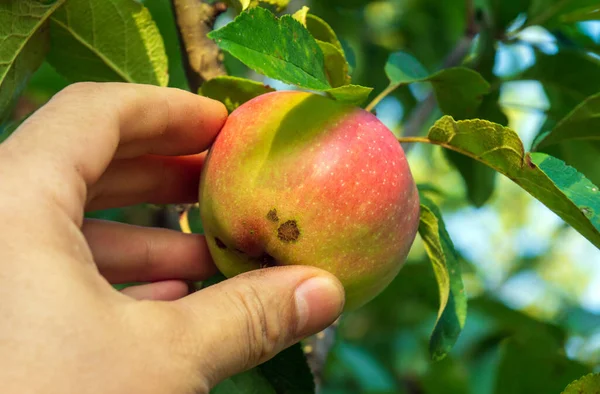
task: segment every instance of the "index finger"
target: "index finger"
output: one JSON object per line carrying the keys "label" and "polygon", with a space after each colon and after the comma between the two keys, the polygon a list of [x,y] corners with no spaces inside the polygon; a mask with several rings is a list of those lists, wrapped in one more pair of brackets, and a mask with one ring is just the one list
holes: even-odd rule
{"label": "index finger", "polygon": [[52,196],[68,206],[74,203],[79,208],[83,207],[87,187],[97,181],[114,157],[131,157],[147,154],[170,155],[184,155],[198,153],[207,149],[224,123],[227,115],[225,107],[221,103],[179,89],[121,83],[80,83],[69,86],[33,115],[0,148],[0,162],[9,158],[9,172],[15,172],[18,180],[24,173],[31,181],[28,185],[45,186],[59,185],[62,189]]}

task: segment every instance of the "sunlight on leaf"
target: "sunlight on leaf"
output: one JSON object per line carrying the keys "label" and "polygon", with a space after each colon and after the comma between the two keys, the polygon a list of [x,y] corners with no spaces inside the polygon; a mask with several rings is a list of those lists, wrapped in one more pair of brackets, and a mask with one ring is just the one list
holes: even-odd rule
{"label": "sunlight on leaf", "polygon": [[474,70],[464,67],[458,67],[448,68],[432,74],[427,71],[416,58],[404,52],[397,52],[390,55],[385,66],[385,71],[390,81],[389,86],[366,108],[370,110],[386,96],[399,87],[405,85],[417,82],[427,82],[431,83],[439,106],[443,113],[461,119],[471,117],[479,107],[485,94],[489,91],[490,86],[484,78]]}
{"label": "sunlight on leaf", "polygon": [[316,40],[324,55],[325,61],[325,69],[328,80],[332,87],[336,88],[350,83],[349,67],[342,51],[332,44],[318,40]]}
{"label": "sunlight on leaf", "polygon": [[521,140],[513,130],[485,120],[472,120],[456,121],[448,116],[444,116],[433,125],[429,132],[428,137],[431,141],[458,151],[482,162],[508,177],[557,214],[600,249],[600,193],[597,186],[593,184],[581,174],[560,160],[548,155],[540,153],[525,154]]}
{"label": "sunlight on leaf", "polygon": [[242,13],[232,22],[219,29],[209,33],[209,37],[215,40],[221,49],[226,50],[249,67],[271,78],[310,89],[323,90],[331,88],[326,78],[323,54],[316,41],[302,25],[290,15],[285,15],[278,19],[268,10],[257,7],[248,10]]}
{"label": "sunlight on leaf", "polygon": [[343,52],[342,46],[336,34],[329,24],[322,19],[312,14],[308,14],[305,19],[306,23],[306,27],[313,37],[317,40],[329,43],[333,45],[337,48]]}
{"label": "sunlight on leaf", "polygon": [[309,10],[309,7],[305,6],[303,6],[300,10],[296,11],[293,15],[293,18],[300,22],[302,25],[306,27],[306,20],[307,14]]}
{"label": "sunlight on leaf", "polygon": [[64,76],[71,81],[120,81],[168,86],[168,62],[162,38],[149,12],[144,6],[133,0],[110,0],[92,3],[88,0],[69,0],[65,5],[55,12],[51,19],[51,40],[52,46],[47,60]]}
{"label": "sunlight on leaf", "polygon": [[600,393],[600,374],[589,374],[573,382],[566,387],[562,394],[585,394],[589,393],[591,394]]}
{"label": "sunlight on leaf", "polygon": [[366,101],[373,89],[371,88],[358,85],[345,85],[340,87],[327,90],[326,93],[332,98],[338,101],[343,102],[347,104],[358,106],[362,105]]}
{"label": "sunlight on leaf", "polygon": [[12,109],[16,99],[27,85],[27,81],[42,63],[49,48],[49,36],[47,21],[54,11],[63,4],[64,0],[57,1],[47,5],[31,0],[23,0],[19,1],[0,2],[0,124],[4,121]]}

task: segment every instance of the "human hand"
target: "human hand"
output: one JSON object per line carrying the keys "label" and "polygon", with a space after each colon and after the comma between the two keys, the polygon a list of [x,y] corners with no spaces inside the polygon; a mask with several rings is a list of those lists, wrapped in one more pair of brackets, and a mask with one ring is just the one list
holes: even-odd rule
{"label": "human hand", "polygon": [[[0,370],[2,393],[205,393],[220,380],[258,364],[306,336],[324,328],[336,319],[343,307],[343,289],[334,276],[312,267],[279,267],[250,272],[187,296],[186,280],[204,280],[216,271],[202,236],[84,219],[84,211],[142,203],[195,202],[204,152],[226,119],[226,110],[220,103],[179,90],[142,85],[81,83],[69,86],[29,118],[0,148]],[[154,282],[119,292],[108,284],[132,281]]]}

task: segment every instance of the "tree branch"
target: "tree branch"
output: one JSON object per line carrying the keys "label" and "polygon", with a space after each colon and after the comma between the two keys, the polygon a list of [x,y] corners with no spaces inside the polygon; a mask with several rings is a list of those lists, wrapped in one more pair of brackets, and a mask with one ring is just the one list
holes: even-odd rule
{"label": "tree branch", "polygon": [[[419,135],[436,107],[436,100],[432,91],[423,101],[422,100],[411,113],[406,122],[402,135],[409,137]],[[464,36],[458,43],[445,59],[443,63],[443,68],[448,68],[460,65],[467,54],[471,45],[473,38],[472,36]]]}
{"label": "tree branch", "polygon": [[313,374],[317,394],[320,391],[323,377],[323,371],[329,354],[335,342],[336,334],[339,322],[339,319],[329,327],[315,335],[308,338],[304,341],[304,351],[306,355],[308,364]]}
{"label": "tree branch", "polygon": [[[190,91],[197,92],[202,83],[217,76],[226,74],[222,61],[222,54],[217,45],[206,36],[213,28],[217,17],[226,10],[225,4],[221,2],[213,4],[208,4],[201,0],[171,0],[171,5],[176,22],[179,41],[182,49],[181,54],[188,84]],[[181,230],[178,222],[181,207],[168,205],[160,209],[155,218],[155,226]]]}
{"label": "tree branch", "polygon": [[177,23],[180,44],[184,50],[181,51],[187,79],[191,91],[196,92],[203,82],[218,76],[226,74],[222,61],[222,54],[217,45],[206,35],[213,29],[216,18],[227,9],[223,2],[208,4],[201,0],[170,0]]}

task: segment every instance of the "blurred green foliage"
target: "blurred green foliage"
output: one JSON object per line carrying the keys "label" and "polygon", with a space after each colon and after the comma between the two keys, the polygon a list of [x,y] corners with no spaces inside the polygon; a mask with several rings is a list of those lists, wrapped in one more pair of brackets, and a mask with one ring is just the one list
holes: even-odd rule
{"label": "blurred green foliage", "polygon": [[[600,278],[598,251],[510,182],[465,157],[442,153],[436,146],[407,147],[414,177],[438,192],[431,196],[441,207],[451,236],[457,245],[469,302],[469,311],[465,327],[449,357],[436,363],[430,360],[427,345],[438,314],[438,288],[421,242],[417,240],[405,267],[386,291],[366,306],[343,317],[322,379],[323,394],[439,394],[559,393],[571,381],[600,367],[600,308],[582,304],[586,294],[600,292],[599,287],[592,288],[594,275]],[[390,54],[400,50],[415,56],[431,73],[450,66],[469,66],[478,72],[492,85],[475,115],[514,128],[523,140],[531,141],[549,131],[584,99],[600,91],[600,21],[577,22],[577,10],[597,5],[597,0],[316,0],[290,2],[290,13],[304,5],[331,25],[341,41],[347,59],[352,59],[352,83],[372,87],[377,94],[389,84],[384,68]],[[45,61],[31,78],[16,106],[11,123],[0,128],[0,141],[28,114],[69,83]],[[188,89],[176,27],[169,0],[144,0],[164,41],[168,64],[169,86]],[[377,113],[398,136],[403,133],[432,90],[424,84],[399,87],[377,107]],[[599,146],[597,135],[593,141],[572,140],[543,148],[583,173],[596,184],[600,183]],[[90,213],[89,217],[146,225],[159,225],[161,208],[145,205]],[[264,80],[226,52],[223,59],[229,75]],[[442,113],[436,106],[421,123],[417,134],[423,133]],[[190,226],[200,233],[197,211],[192,210]],[[229,10],[216,22],[227,23],[235,14]]]}

